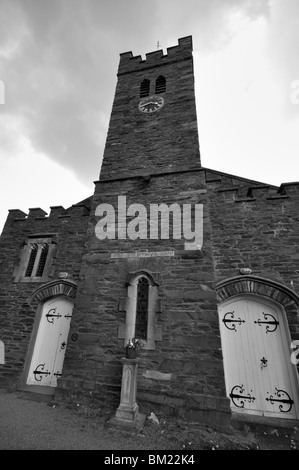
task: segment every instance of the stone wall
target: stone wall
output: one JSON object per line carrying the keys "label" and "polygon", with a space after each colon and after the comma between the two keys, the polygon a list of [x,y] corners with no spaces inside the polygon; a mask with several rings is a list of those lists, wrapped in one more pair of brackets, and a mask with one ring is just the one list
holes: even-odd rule
{"label": "stone wall", "polygon": [[290,183],[279,186],[280,188],[214,172],[207,171],[206,176],[209,199],[212,229],[213,253],[215,260],[215,273],[217,281],[237,275],[241,268],[250,268],[253,274],[278,281],[297,292],[299,291],[299,218],[298,214],[299,196],[299,183]]}
{"label": "stone wall", "polygon": [[39,208],[30,209],[28,215],[19,210],[10,210],[9,214],[0,239],[0,319],[1,323],[0,336],[5,348],[5,364],[0,364],[0,377],[1,385],[13,388],[20,385],[26,356],[36,314],[36,305],[29,305],[27,301],[34,291],[44,284],[39,282],[15,282],[15,274],[19,265],[24,244],[28,236],[35,234],[55,234],[56,251],[54,257],[49,276],[49,281],[57,279],[60,272],[66,272],[71,279],[77,280],[79,273],[89,211],[90,200],[81,205],[75,205],[66,211],[61,207],[53,207],[48,218],[46,212]]}
{"label": "stone wall", "polygon": [[[143,411],[171,414],[216,426],[227,425],[230,414],[225,392],[217,306],[216,290],[218,284],[239,275],[242,268],[250,268],[253,275],[279,284],[282,290],[298,292],[298,220],[297,216],[298,184],[289,184],[277,188],[203,168],[197,171],[192,171],[155,175],[148,180],[138,176],[114,181],[101,181],[97,183],[89,225],[85,252],[83,256],[75,309],[70,334],[77,333],[76,341],[70,342],[67,352],[64,373],[57,395],[64,400],[81,402],[89,406],[117,408],[119,404],[122,367],[120,360],[124,353],[124,340],[119,335],[119,326],[125,322],[127,281],[131,273],[142,271],[158,274],[159,283],[158,290],[157,326],[161,335],[156,341],[154,350],[140,352],[137,401]],[[184,251],[183,240],[97,240],[95,228],[99,218],[94,215],[97,205],[104,202],[116,207],[119,194],[127,196],[127,206],[141,199],[147,208],[152,203],[204,204],[204,237],[201,251]],[[292,339],[298,339],[298,308],[295,302],[285,301]],[[142,256],[146,252],[173,252],[173,256]],[[270,296],[271,284],[261,294]],[[120,253],[135,253],[135,256],[121,257]]]}
{"label": "stone wall", "polygon": [[[234,176],[206,170],[206,178],[210,211],[212,248],[215,265],[215,280],[217,284],[229,279],[240,275],[240,269],[250,269],[251,276],[263,278],[267,284],[257,294],[269,297],[283,305],[286,312],[292,340],[299,340],[299,332],[298,303],[284,300],[284,287],[298,296],[299,286],[299,183],[287,183],[277,187],[247,180]],[[275,296],[271,292],[271,281],[277,282],[280,286],[280,294]],[[243,286],[243,292],[250,292],[250,287]]]}
{"label": "stone wall", "polygon": [[[299,293],[299,232],[298,223],[299,183],[287,183],[279,188],[200,167],[200,161],[195,104],[191,37],[179,39],[178,46],[146,55],[145,60],[130,53],[121,54],[116,91],[108,132],[100,180],[96,182],[94,197],[65,210],[61,207],[52,207],[49,218],[41,208],[30,209],[28,216],[18,209],[10,211],[0,242],[0,300],[1,340],[5,347],[5,364],[0,364],[0,384],[13,388],[21,385],[21,379],[36,312],[36,305],[27,299],[41,299],[33,295],[42,283],[14,281],[25,239],[30,235],[54,234],[57,247],[48,280],[53,282],[61,272],[67,273],[70,280],[77,281],[77,290],[62,378],[58,382],[55,399],[115,411],[119,404],[125,339],[124,333],[128,303],[128,285],[136,273],[146,272],[155,280],[155,316],[153,330],[153,346],[141,351],[138,372],[137,401],[142,412],[173,415],[217,427],[229,426],[231,405],[226,397],[217,304],[227,294],[241,287],[260,289],[262,282],[254,284],[251,278],[228,285],[227,280],[237,277],[244,268],[258,279],[273,280],[261,293],[271,296],[278,283],[287,294],[279,294],[285,303],[292,339],[299,338],[298,308],[290,292]],[[183,204],[203,205],[203,243],[200,250],[186,250],[184,237],[174,238],[172,230],[182,227],[182,218],[170,218],[170,239],[162,239],[160,230],[157,239],[150,239],[150,204],[167,204],[179,204],[181,216]],[[118,237],[119,224],[117,210],[120,195],[126,199],[126,208],[133,204],[142,204],[147,212],[147,238]],[[166,79],[165,106],[151,116],[141,114],[138,109],[140,85],[143,78],[151,79],[151,94],[156,79],[161,73]],[[102,204],[108,204],[116,210],[116,237],[99,240],[95,230],[100,219],[96,209]],[[126,227],[137,215],[133,213],[126,220]],[[74,289],[74,283],[64,288]]]}
{"label": "stone wall", "polygon": [[[156,411],[193,418],[215,424],[224,423],[230,414],[228,401],[225,397],[224,377],[216,299],[210,231],[210,224],[204,175],[203,171],[191,171],[152,176],[149,182],[140,177],[97,182],[89,224],[85,252],[83,256],[75,307],[71,326],[70,337],[75,334],[76,341],[70,341],[66,354],[63,376],[57,394],[62,400],[75,401],[97,407],[110,406],[115,409],[119,404],[122,367],[120,360],[124,354],[124,338],[119,336],[120,326],[124,324],[128,277],[134,272],[143,271],[154,273],[159,280],[158,292],[159,300],[156,315],[156,326],[160,333],[153,350],[141,350],[140,357],[137,398],[140,405],[144,411]],[[127,196],[127,206],[141,200],[148,210],[151,203],[182,204],[204,204],[204,244],[201,251],[184,250],[184,239],[154,240],[147,239],[99,240],[94,232],[99,218],[95,216],[96,207],[101,203],[110,204],[116,208],[118,194]],[[173,256],[157,256],[145,257],[144,253],[173,252]],[[116,255],[126,253],[137,255],[122,258]]]}

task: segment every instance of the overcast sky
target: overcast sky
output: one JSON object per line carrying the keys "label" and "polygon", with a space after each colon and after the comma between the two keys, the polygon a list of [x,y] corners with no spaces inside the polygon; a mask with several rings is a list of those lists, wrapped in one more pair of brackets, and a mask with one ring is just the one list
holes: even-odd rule
{"label": "overcast sky", "polygon": [[93,194],[94,181],[98,179],[114,94],[120,53],[130,51],[145,58],[145,54],[156,50],[158,40],[165,54],[168,48],[178,44],[178,38],[191,35],[193,39],[197,114],[202,166],[273,185],[299,180],[299,0],[0,0],[0,233],[9,210],[18,208],[27,213],[30,207],[40,207],[49,213],[50,206],[61,205],[66,208]]}

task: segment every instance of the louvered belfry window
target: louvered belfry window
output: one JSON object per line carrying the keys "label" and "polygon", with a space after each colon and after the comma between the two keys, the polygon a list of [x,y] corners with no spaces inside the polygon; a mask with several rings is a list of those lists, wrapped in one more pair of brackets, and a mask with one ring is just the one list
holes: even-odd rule
{"label": "louvered belfry window", "polygon": [[155,93],[157,94],[164,93],[166,90],[166,80],[164,76],[160,75],[156,80],[155,89]]}
{"label": "louvered belfry window", "polygon": [[141,277],[138,282],[137,289],[137,297],[136,312],[135,335],[136,338],[147,340],[148,311],[149,286],[149,280],[145,277]]}
{"label": "louvered belfry window", "polygon": [[145,79],[141,82],[140,89],[140,98],[149,96],[150,90],[150,81],[151,80]]}

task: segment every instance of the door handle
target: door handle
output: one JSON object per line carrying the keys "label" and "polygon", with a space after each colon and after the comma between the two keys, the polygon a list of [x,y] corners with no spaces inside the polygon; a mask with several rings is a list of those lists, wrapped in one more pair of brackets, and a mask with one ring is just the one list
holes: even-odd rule
{"label": "door handle", "polygon": [[268,360],[264,357],[262,357],[261,360],[261,368],[267,367],[268,363]]}

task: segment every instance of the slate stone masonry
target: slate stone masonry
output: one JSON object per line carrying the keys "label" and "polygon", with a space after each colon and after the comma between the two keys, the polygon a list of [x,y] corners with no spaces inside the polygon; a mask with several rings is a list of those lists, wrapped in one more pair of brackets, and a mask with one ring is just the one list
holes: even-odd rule
{"label": "slate stone masonry", "polygon": [[[76,295],[63,372],[55,394],[55,400],[115,411],[120,404],[124,345],[123,331],[126,319],[128,284],[134,273],[143,272],[151,274],[157,288],[153,348],[140,350],[137,383],[137,401],[141,412],[177,416],[217,428],[229,428],[231,420],[230,403],[226,395],[217,305],[221,300],[240,292],[256,293],[280,302],[286,312],[291,339],[299,339],[298,303],[299,281],[299,182],[285,183],[278,187],[201,167],[194,90],[192,37],[180,38],[177,46],[148,54],[144,60],[130,52],[120,55],[118,78],[100,177],[95,183],[94,195],[66,210],[60,206],[52,207],[48,218],[43,208],[31,208],[28,215],[18,209],[10,210],[0,241],[0,339],[5,345],[4,364],[0,364],[1,385],[11,389],[22,388],[24,367],[38,310],[38,303],[49,293],[71,292],[72,298]],[[184,250],[184,239],[114,239],[98,240],[95,231],[97,222],[96,209],[102,203],[117,208],[118,196],[126,196],[127,207],[138,202],[148,210],[148,231],[150,227],[149,210],[151,204],[180,204],[203,205],[203,244],[201,250]],[[35,234],[54,234],[57,247],[47,282],[15,282],[14,274],[19,265],[24,241]],[[143,78],[149,79],[151,94],[159,74],[166,78],[165,105],[160,111],[150,116],[138,112],[140,84]],[[66,282],[58,284],[60,273],[67,273]]]}

